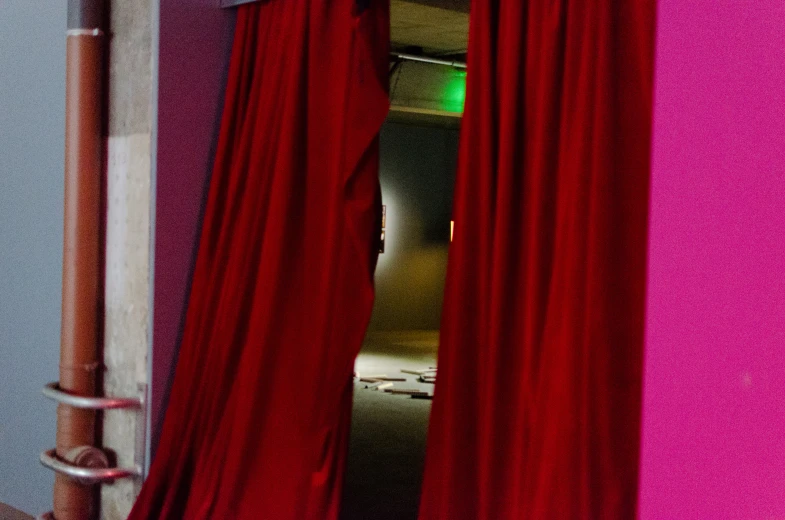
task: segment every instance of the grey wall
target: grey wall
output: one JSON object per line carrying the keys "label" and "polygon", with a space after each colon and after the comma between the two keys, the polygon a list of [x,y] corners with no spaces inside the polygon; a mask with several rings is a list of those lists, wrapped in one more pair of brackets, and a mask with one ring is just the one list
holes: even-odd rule
{"label": "grey wall", "polygon": [[387,207],[386,252],[381,255],[376,275],[376,302],[369,330],[433,330],[439,328],[449,241],[451,204],[457,155],[458,131],[453,129],[386,123],[382,129],[380,176],[384,203]]}
{"label": "grey wall", "polygon": [[37,514],[51,509],[53,475],[38,464],[39,451],[55,446],[55,406],[42,397],[40,391],[43,384],[57,379],[60,318],[62,236],[65,46],[66,0],[0,0],[0,500],[24,511]]}

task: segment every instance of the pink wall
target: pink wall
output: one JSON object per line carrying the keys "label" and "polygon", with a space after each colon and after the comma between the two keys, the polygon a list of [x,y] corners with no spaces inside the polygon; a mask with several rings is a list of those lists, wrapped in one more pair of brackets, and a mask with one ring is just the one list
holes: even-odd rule
{"label": "pink wall", "polygon": [[651,211],[640,515],[644,520],[721,519],[785,519],[785,2],[781,0],[659,0]]}
{"label": "pink wall", "polygon": [[155,240],[154,288],[154,320],[151,389],[151,444],[154,451],[157,442],[181,331],[184,308],[190,279],[205,191],[211,169],[220,118],[229,52],[233,38],[235,10],[218,8],[218,0],[160,0],[160,35]]}

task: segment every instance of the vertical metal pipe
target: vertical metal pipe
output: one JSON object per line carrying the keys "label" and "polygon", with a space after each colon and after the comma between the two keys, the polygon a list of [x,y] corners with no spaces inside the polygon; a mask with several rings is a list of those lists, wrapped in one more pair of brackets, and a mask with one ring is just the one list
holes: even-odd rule
{"label": "vertical metal pipe", "polygon": [[[104,0],[69,0],[66,54],[66,120],[63,273],[60,374],[60,387],[66,391],[85,396],[96,395],[101,356],[99,351],[102,290],[101,190],[103,137],[101,112],[103,104],[102,93],[103,35],[101,28]],[[56,451],[59,457],[68,459],[76,448],[96,445],[96,411],[72,408],[61,403],[58,407]],[[88,520],[97,517],[98,486],[86,486],[57,473],[54,488],[54,515],[57,520]]]}

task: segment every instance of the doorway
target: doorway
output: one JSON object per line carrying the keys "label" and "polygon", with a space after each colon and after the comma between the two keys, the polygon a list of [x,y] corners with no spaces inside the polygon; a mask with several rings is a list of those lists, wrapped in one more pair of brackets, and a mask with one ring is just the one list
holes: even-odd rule
{"label": "doorway", "polygon": [[[362,350],[357,359],[351,436],[343,519],[371,518],[403,520],[416,517],[424,459],[427,428],[436,372],[422,372],[436,369],[439,328],[451,227],[451,206],[459,131],[455,128],[387,122],[382,130],[380,177],[386,214],[384,251],[380,255],[375,277],[376,295],[374,311]],[[418,391],[428,395],[391,394],[391,391]]]}
{"label": "doorway", "polygon": [[[370,375],[404,376],[408,381],[392,383],[399,388],[417,387],[433,393],[433,384],[421,383],[415,375],[400,372],[404,369],[422,370],[436,365],[439,325],[450,232],[450,213],[466,71],[460,67],[398,59],[394,54],[390,61],[391,112],[381,134],[381,182],[387,214],[385,252],[380,255],[376,279],[376,306],[363,351],[357,361],[358,372]],[[188,96],[188,102],[214,101],[213,110],[162,110],[159,116],[158,185],[156,232],[156,284],[167,289],[156,291],[154,308],[158,325],[155,331],[154,374],[151,443],[154,447],[163,414],[163,404],[178,340],[179,317],[186,298],[187,279],[181,266],[189,265],[196,241],[202,188],[211,150],[206,144],[196,147],[201,155],[192,152],[193,143],[207,143],[215,130],[210,124],[186,125],[176,118],[196,115],[217,124],[223,69],[215,65],[209,78],[196,67],[190,75],[199,80],[198,96]],[[356,379],[353,425],[344,497],[344,519],[416,519],[431,401],[367,389]],[[391,0],[391,36],[393,52],[448,61],[464,62],[468,29],[468,0]],[[163,87],[159,106],[182,107],[181,89]],[[163,57],[174,56],[174,37],[162,39]],[[228,62],[228,45],[210,53],[217,62]],[[183,197],[182,179],[188,179],[193,192]],[[215,32],[231,33],[230,24],[218,26],[217,16]],[[176,184],[178,189],[162,194],[167,186]],[[184,164],[180,156],[193,162]]]}
{"label": "doorway", "polygon": [[439,330],[449,247],[452,232],[451,215],[460,126],[465,92],[465,52],[468,13],[431,7],[408,2],[393,2],[391,13],[393,51],[390,68],[390,114],[381,132],[380,178],[384,208],[384,242],[375,275],[376,296],[374,310],[362,350],[356,361],[352,428],[342,511],[343,520],[365,519],[414,520],[417,516],[424,461],[428,422],[435,383]]}

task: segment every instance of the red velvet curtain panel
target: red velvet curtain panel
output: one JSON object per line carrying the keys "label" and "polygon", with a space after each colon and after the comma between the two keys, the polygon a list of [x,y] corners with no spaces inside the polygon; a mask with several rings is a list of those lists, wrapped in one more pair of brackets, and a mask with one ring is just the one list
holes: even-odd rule
{"label": "red velvet curtain panel", "polygon": [[597,519],[635,518],[638,470],[650,134],[652,107],[654,0],[474,0],[471,12],[467,98],[463,122],[454,210],[455,232],[449,260],[439,359],[439,376],[431,419],[420,520]]}
{"label": "red velvet curtain panel", "polygon": [[148,478],[129,519],[232,519],[321,520],[337,518],[350,419],[353,364],[370,317],[373,297],[373,277],[379,238],[378,133],[388,108],[387,89],[389,8],[386,0],[357,3],[353,0],[267,0],[239,8],[223,118],[179,359],[159,448]]}

